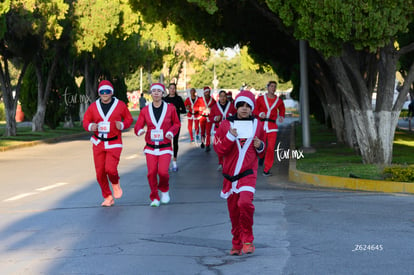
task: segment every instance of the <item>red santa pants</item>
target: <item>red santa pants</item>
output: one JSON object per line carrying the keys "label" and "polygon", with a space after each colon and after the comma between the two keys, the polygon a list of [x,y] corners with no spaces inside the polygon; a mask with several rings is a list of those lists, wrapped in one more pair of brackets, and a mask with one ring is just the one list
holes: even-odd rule
{"label": "red santa pants", "polygon": [[264,171],[268,172],[272,167],[274,162],[275,146],[276,146],[277,132],[271,132],[265,134],[265,138],[266,148],[264,164]]}
{"label": "red santa pants", "polygon": [[254,193],[247,191],[243,191],[239,193],[234,193],[227,198],[227,203],[229,214],[231,220],[232,228],[231,232],[233,236],[232,242],[233,248],[237,249],[241,249],[244,243],[252,243],[254,239],[253,232],[253,217],[255,208],[252,202],[253,202]]}
{"label": "red santa pants", "polygon": [[197,119],[188,119],[188,133],[189,131],[191,141],[194,141],[193,127],[193,123],[194,125],[195,135],[199,135],[199,120]]}
{"label": "red santa pants", "polygon": [[[171,159],[171,154],[154,155],[147,153],[146,155],[146,159],[148,172],[147,177],[151,192],[150,193],[150,200],[152,201],[155,199],[160,200],[159,196],[158,191],[165,192],[169,191],[169,174],[168,170]],[[159,177],[159,182],[157,181]]]}
{"label": "red santa pants", "polygon": [[211,140],[210,142],[211,136],[212,123],[207,121],[207,118],[202,116],[201,118],[200,116],[200,125],[201,131],[202,143],[205,143],[206,146],[210,146]]}
{"label": "red santa pants", "polygon": [[119,177],[117,168],[119,163],[122,148],[118,148],[104,149],[104,142],[101,142],[97,145],[93,145],[93,152],[95,168],[96,173],[96,177],[101,189],[103,198],[106,198],[112,194],[111,190],[109,186],[109,181],[113,184],[119,184]]}

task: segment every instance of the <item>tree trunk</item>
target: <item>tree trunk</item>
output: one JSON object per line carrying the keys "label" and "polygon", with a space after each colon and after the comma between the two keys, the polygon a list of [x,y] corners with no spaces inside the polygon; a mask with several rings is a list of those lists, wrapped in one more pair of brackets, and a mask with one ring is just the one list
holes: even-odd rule
{"label": "tree trunk", "polygon": [[16,114],[17,103],[19,99],[20,92],[22,80],[28,66],[29,62],[24,62],[22,69],[21,69],[17,84],[14,91],[14,97],[13,95],[13,91],[11,83],[9,70],[8,63],[8,59],[3,56],[3,62],[1,67],[0,65],[0,79],[1,87],[3,94],[6,118],[6,127],[5,131],[4,136],[16,136],[17,133]]}
{"label": "tree trunk", "polygon": [[44,123],[47,105],[50,93],[52,89],[52,81],[56,74],[59,56],[59,51],[56,47],[54,54],[52,63],[46,77],[46,82],[44,82],[43,75],[43,66],[48,66],[48,64],[45,64],[45,59],[39,53],[35,58],[34,64],[38,83],[38,87],[37,108],[36,112],[32,120],[32,132],[44,131]]}
{"label": "tree trunk", "polygon": [[[343,95],[344,103],[344,112],[346,118],[350,118],[345,124],[352,123],[352,129],[355,131],[356,143],[353,147],[358,150],[361,155],[363,163],[368,164],[390,165],[392,161],[393,141],[399,115],[401,108],[393,105],[393,100],[395,79],[396,65],[398,61],[398,56],[392,43],[391,43],[379,51],[380,58],[377,64],[373,61],[372,54],[364,52],[359,52],[345,47],[342,57],[329,58],[328,63],[334,73],[338,87]],[[372,106],[373,78],[378,79],[376,107],[374,112]],[[401,93],[401,91],[399,96],[407,96]]]}
{"label": "tree trunk", "polygon": [[32,130],[33,132],[37,132],[44,131],[43,125],[44,127],[44,122],[46,110],[46,104],[39,104],[38,103],[36,112],[32,120]]}
{"label": "tree trunk", "polygon": [[6,122],[6,126],[4,136],[8,136],[6,137],[12,136],[16,136],[17,132],[17,126],[15,117],[16,113],[16,109],[10,108],[5,107]]}

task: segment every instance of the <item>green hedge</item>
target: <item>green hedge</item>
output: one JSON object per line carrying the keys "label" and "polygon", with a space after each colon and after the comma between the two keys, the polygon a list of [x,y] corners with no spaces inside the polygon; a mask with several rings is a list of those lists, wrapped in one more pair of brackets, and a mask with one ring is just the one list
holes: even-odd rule
{"label": "green hedge", "polygon": [[392,166],[384,168],[384,172],[383,170],[385,180],[403,182],[414,182],[414,165],[406,166],[400,166],[394,165],[396,166]]}
{"label": "green hedge", "polygon": [[4,121],[6,120],[5,111],[4,103],[1,102],[0,105],[0,121]]}

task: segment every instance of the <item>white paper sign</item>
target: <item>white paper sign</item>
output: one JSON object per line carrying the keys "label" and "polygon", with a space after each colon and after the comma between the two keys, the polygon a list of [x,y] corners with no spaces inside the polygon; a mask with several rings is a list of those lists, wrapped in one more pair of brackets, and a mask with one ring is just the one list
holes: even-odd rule
{"label": "white paper sign", "polygon": [[253,124],[251,120],[235,120],[234,123],[234,128],[238,129],[237,130],[237,138],[249,138],[253,137]]}

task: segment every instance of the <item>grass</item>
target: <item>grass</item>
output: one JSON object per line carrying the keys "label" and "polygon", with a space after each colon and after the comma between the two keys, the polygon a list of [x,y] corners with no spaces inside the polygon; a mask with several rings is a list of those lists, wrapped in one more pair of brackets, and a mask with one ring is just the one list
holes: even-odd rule
{"label": "grass", "polygon": [[[0,124],[0,150],[4,147],[13,146],[31,142],[40,140],[44,140],[56,138],[69,135],[81,133],[85,132],[80,122],[74,122],[74,128],[64,128],[63,123],[55,129],[51,129],[46,125],[43,132],[32,132],[31,127],[17,127],[17,136],[7,137],[4,136],[6,123],[3,120]],[[138,117],[140,110],[132,110],[131,114],[135,120]]]}
{"label": "grass", "polygon": [[46,126],[43,132],[32,132],[31,127],[17,127],[17,136],[6,137],[4,136],[5,130],[5,124],[3,121],[0,125],[0,148],[10,146],[17,145],[34,141],[56,138],[63,136],[86,132],[80,124],[80,122],[75,122],[74,128],[65,128],[62,126],[60,126],[55,129],[51,129]]}
{"label": "grass", "polygon": [[[305,153],[304,158],[297,160],[296,164],[298,170],[311,173],[325,175],[343,177],[348,177],[352,174],[360,178],[367,179],[380,180],[384,179],[383,172],[384,167],[379,165],[363,164],[360,156],[350,148],[343,144],[336,143],[336,137],[332,129],[328,129],[311,118],[310,123],[311,146],[316,149],[316,153]],[[401,164],[399,165],[413,164],[414,148],[414,134],[404,131],[397,131],[395,135],[393,151],[393,164]],[[296,125],[296,147],[301,148],[301,142],[302,134],[300,125]]]}

